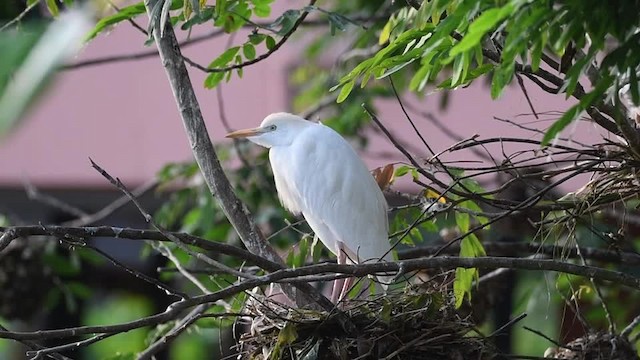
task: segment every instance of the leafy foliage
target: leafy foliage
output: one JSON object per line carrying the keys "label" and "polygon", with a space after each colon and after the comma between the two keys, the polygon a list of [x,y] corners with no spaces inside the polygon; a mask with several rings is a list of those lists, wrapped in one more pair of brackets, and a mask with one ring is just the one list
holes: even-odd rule
{"label": "leafy foliage", "polygon": [[[513,80],[516,71],[536,74],[546,51],[562,58],[569,48],[580,53],[574,57],[575,63],[566,71],[564,80],[557,90],[579,97],[580,101],[550,128],[543,140],[545,145],[584,110],[616,95],[619,87],[637,76],[640,50],[637,39],[640,35],[635,30],[639,23],[634,15],[639,7],[638,1],[618,2],[614,6],[596,1],[569,1],[557,2],[549,0],[524,1],[520,0],[500,1],[483,1],[465,0],[447,1],[423,1],[419,9],[403,8],[391,16],[380,35],[380,44],[387,44],[372,57],[364,60],[340,79],[334,90],[339,89],[338,102],[345,101],[358,81],[363,88],[371,78],[382,79],[413,65],[409,90],[422,91],[429,82],[439,81],[438,88],[451,89],[466,85],[483,75],[492,73],[491,94],[496,99]],[[585,96],[579,81],[588,71],[599,52],[606,49],[606,41],[613,38],[621,45],[604,57],[598,78],[593,80],[593,90]],[[447,67],[452,71],[446,77],[442,78]],[[639,104],[636,90],[635,104]],[[637,81],[632,85],[637,90]]]}

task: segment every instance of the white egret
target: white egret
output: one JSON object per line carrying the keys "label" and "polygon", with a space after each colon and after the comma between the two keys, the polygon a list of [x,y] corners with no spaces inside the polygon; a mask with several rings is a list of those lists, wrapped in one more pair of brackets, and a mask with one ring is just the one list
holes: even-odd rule
{"label": "white egret", "polygon": [[[286,113],[277,113],[267,116],[258,128],[240,130],[227,134],[227,138],[245,138],[269,149],[269,157],[279,198],[284,207],[294,214],[302,214],[311,228],[328,249],[336,255],[339,264],[360,263],[367,261],[392,261],[391,249],[388,239],[387,203],[378,185],[366,166],[348,142],[332,129],[320,123],[313,123],[298,116]],[[331,297],[334,303],[343,298],[351,286],[353,279],[335,281]],[[385,287],[386,277],[378,277]]]}

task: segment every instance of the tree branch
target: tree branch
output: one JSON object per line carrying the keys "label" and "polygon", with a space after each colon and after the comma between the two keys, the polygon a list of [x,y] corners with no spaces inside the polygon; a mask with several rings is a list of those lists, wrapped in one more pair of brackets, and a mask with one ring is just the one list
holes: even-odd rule
{"label": "tree branch", "polygon": [[[284,269],[253,279],[249,279],[210,294],[202,295],[175,302],[168,307],[164,312],[124,323],[102,326],[86,326],[62,329],[27,332],[0,331],[0,338],[4,338],[16,340],[41,340],[55,338],[67,338],[90,334],[112,333],[128,331],[140,327],[154,325],[174,319],[178,314],[187,309],[198,305],[212,303],[225,298],[258,286],[279,282],[296,281],[298,277],[326,273],[337,273],[360,277],[374,274],[406,272],[427,269],[437,269],[448,270],[458,268],[477,268],[488,269],[507,268],[538,271],[552,271],[582,276],[601,281],[609,281],[635,289],[640,291],[640,278],[625,273],[593,267],[552,260],[497,257],[481,257],[471,258],[449,257],[433,257],[394,262],[381,262],[368,264],[342,265],[328,263],[306,266],[294,269]],[[338,315],[334,312],[332,316]]]}

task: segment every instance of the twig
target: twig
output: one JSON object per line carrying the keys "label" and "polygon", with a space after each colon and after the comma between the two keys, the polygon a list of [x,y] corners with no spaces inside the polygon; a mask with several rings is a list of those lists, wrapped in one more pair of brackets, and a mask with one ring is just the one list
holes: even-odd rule
{"label": "twig", "polygon": [[0,252],[2,252],[11,242],[13,240],[17,237],[12,236],[14,235],[9,231],[4,231],[0,237]]}
{"label": "twig", "polygon": [[[149,35],[146,29],[145,29],[141,26],[132,18],[128,18],[127,21],[135,28],[139,31],[147,36]],[[110,0],[108,2],[111,7],[118,12],[122,10]]]}
{"label": "twig", "polygon": [[[634,329],[639,325],[640,325],[640,315],[639,315],[634,318],[632,322],[623,329],[620,334],[621,337],[629,337],[629,336]],[[635,343],[640,335],[640,333],[633,338],[635,339],[630,339],[631,343]]]}
{"label": "twig", "polygon": [[528,315],[525,313],[523,313],[518,316],[512,319],[508,322],[497,329],[488,336],[490,338],[500,334],[503,331],[508,328],[512,326],[517,322],[525,318]]}
{"label": "twig", "polygon": [[208,294],[211,293],[199,280],[183,267],[179,260],[175,257],[168,247],[161,243],[158,243],[157,246],[154,246],[159,252],[173,263],[178,271],[188,280],[202,291],[202,293]]}
{"label": "twig", "polygon": [[537,330],[531,328],[527,326],[523,326],[523,330],[524,329],[541,337],[550,342],[556,346],[560,348],[563,348],[571,350],[575,350],[575,349],[567,347],[567,346],[560,344],[560,343],[541,332]]}
{"label": "twig", "polygon": [[79,341],[52,347],[48,348],[43,348],[38,350],[32,351],[26,351],[25,355],[34,359],[39,359],[43,355],[49,355],[56,352],[70,350],[75,350],[80,348],[100,341],[111,336],[115,335],[115,333],[110,334],[101,334],[95,335],[87,339]]}
{"label": "twig", "polygon": [[23,182],[24,186],[28,199],[40,202],[47,205],[60,210],[68,214],[79,217],[87,216],[86,212],[80,209],[62,201],[52,196],[47,195],[40,192],[29,180],[25,178]]}
{"label": "twig", "polygon": [[[98,211],[91,214],[86,214],[76,219],[64,222],[60,225],[67,226],[77,227],[80,226],[85,226],[99,221],[105,218],[125,205],[129,203],[129,196],[123,195]],[[135,197],[141,196],[149,191],[153,190],[158,184],[158,180],[154,179],[135,189],[131,192]]]}
{"label": "twig", "polygon": [[154,355],[161,350],[192,324],[199,319],[204,312],[209,308],[209,305],[203,304],[196,307],[175,324],[172,329],[167,332],[167,333],[150,345],[143,351],[137,355],[136,360],[143,360],[154,359]]}
{"label": "twig", "polygon": [[[547,244],[535,242],[531,243],[519,242],[483,242],[483,246],[488,254],[496,253],[505,256],[515,256],[521,254],[542,254],[552,256],[560,254],[567,258],[578,258],[576,247],[566,248],[564,246]],[[599,261],[603,261],[620,264],[635,265],[640,265],[640,255],[630,252],[600,249],[592,247],[580,247],[580,251],[585,258]],[[421,257],[433,255],[441,246],[426,246],[407,249],[398,250],[398,256],[401,260]],[[456,245],[446,250],[445,254],[455,254],[459,253],[459,246]]]}
{"label": "twig", "polygon": [[[43,235],[48,235],[60,238],[74,237],[77,238],[110,237],[134,240],[146,240],[171,241],[158,231],[142,229],[128,229],[108,226],[90,227],[68,227],[53,225],[27,225],[29,226],[0,227],[0,232],[3,232],[7,242],[10,242],[19,237],[23,237]],[[232,256],[260,267],[268,271],[280,269],[277,264],[238,247],[221,242],[211,241],[184,233],[172,233],[171,234],[177,237],[185,244],[198,247],[205,250]],[[0,237],[0,243],[2,243],[2,237]]]}
{"label": "twig", "polygon": [[19,14],[16,17],[9,21],[7,23],[0,27],[0,32],[4,31],[5,30],[14,24],[20,21],[25,16],[36,6],[39,4],[39,1],[35,1],[30,4]]}
{"label": "twig", "polygon": [[163,235],[179,247],[179,248],[195,258],[204,262],[211,266],[219,269],[235,276],[243,278],[251,278],[255,276],[243,273],[227,266],[217,261],[212,259],[204,254],[193,251],[177,237],[173,235],[157,224],[153,218],[141,205],[136,198],[122,183],[119,179],[114,178],[98,165],[91,159],[89,159],[93,168],[97,170],[100,174],[125,194],[126,194],[139,211],[143,216],[146,222],[150,224]]}
{"label": "twig", "polygon": [[94,246],[85,243],[81,246],[90,249],[97,253],[101,256],[105,258],[115,266],[136,277],[156,287],[166,293],[166,294],[178,297],[184,299],[188,297],[187,294],[184,293],[172,288],[156,279],[150,277],[138,271],[123,264],[105,252]]}
{"label": "twig", "polygon": [[516,78],[526,100],[535,118],[537,119],[539,118],[537,113],[530,98],[527,90],[524,83],[521,75],[520,74],[516,74]]}
{"label": "twig", "polygon": [[[44,349],[44,347],[32,341],[26,340],[19,341],[21,340],[18,341],[30,349]],[[46,354],[43,354],[48,357],[57,360],[74,360],[65,356],[58,354],[54,352],[50,352]],[[0,325],[0,331],[9,331],[4,326]]]}

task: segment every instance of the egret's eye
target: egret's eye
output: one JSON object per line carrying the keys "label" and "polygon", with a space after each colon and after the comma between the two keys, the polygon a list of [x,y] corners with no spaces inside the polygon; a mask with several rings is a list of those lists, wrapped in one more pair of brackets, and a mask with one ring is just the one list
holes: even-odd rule
{"label": "egret's eye", "polygon": [[275,131],[277,128],[277,126],[275,125],[271,125],[270,127],[269,125],[269,130],[271,131]]}

